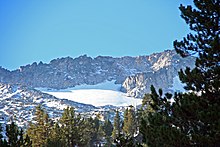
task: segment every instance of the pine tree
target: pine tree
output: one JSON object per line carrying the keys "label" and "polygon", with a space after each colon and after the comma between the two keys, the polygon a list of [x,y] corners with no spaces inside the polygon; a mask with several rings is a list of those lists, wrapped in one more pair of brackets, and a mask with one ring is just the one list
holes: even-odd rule
{"label": "pine tree", "polygon": [[24,139],[23,135],[24,137],[24,134],[23,129],[21,129],[16,125],[14,121],[10,122],[12,123],[6,125],[6,133],[7,141],[5,140],[3,145],[1,146],[14,147],[31,147],[32,144],[29,137],[28,136],[27,134]]}
{"label": "pine tree", "polygon": [[114,118],[114,122],[113,129],[114,127],[112,134],[112,136],[113,140],[117,138],[117,136],[118,138],[121,132],[120,118],[118,110],[116,110],[116,113]]}
{"label": "pine tree", "polygon": [[60,122],[62,130],[62,138],[65,143],[65,146],[75,146],[77,143],[79,139],[77,135],[80,132],[77,132],[76,124],[77,124],[79,120],[80,122],[80,118],[76,118],[76,115],[73,107],[67,107],[64,111],[60,120]]}
{"label": "pine tree", "polygon": [[103,127],[104,132],[106,136],[110,137],[112,133],[113,129],[113,126],[110,120],[108,119],[106,120],[105,121]]}
{"label": "pine tree", "polygon": [[132,138],[135,133],[137,129],[136,118],[135,111],[133,106],[130,106],[128,110],[127,108],[124,114],[124,121],[123,132],[124,132],[126,136],[131,136]]}
{"label": "pine tree", "polygon": [[97,138],[98,142],[97,140],[98,143],[96,144],[99,144],[100,146],[100,144],[104,139],[105,134],[103,128],[103,127],[100,123],[98,131]]}
{"label": "pine tree", "polygon": [[8,145],[10,146],[14,146],[17,147],[15,146],[19,145],[19,138],[18,138],[20,134],[19,135],[19,130],[17,126],[16,126],[14,122],[11,122],[11,124],[6,126],[6,135],[8,139]]}
{"label": "pine tree", "polygon": [[60,147],[64,146],[64,142],[62,140],[62,135],[61,137],[62,131],[58,123],[55,123],[51,129],[51,131],[50,136],[48,136],[49,138],[47,144],[48,147]]}
{"label": "pine tree", "polygon": [[103,130],[105,135],[104,135],[107,142],[106,145],[109,146],[110,146],[112,142],[111,137],[112,132],[113,130],[113,126],[110,120],[109,119],[105,120],[105,121],[103,125]]}
{"label": "pine tree", "polygon": [[96,116],[93,120],[93,118],[89,118],[88,120],[91,124],[92,125],[91,129],[92,127],[91,134],[92,138],[91,136],[90,146],[92,146],[97,143],[99,142],[98,133],[100,125],[100,122],[98,118]]}
{"label": "pine tree", "polygon": [[92,133],[94,130],[92,123],[93,122],[88,121],[90,120],[86,118],[83,118],[83,120],[82,124],[79,124],[79,130],[80,134],[79,132],[80,137],[80,141],[78,145],[81,146],[88,146],[90,142],[92,137]]}
{"label": "pine tree", "polygon": [[[145,142],[150,146],[220,146],[220,102],[220,37],[220,0],[194,0],[195,9],[190,6],[186,7],[182,5],[180,7],[182,17],[190,27],[193,32],[189,34],[179,42],[174,40],[174,46],[177,52],[181,54],[183,57],[195,55],[196,59],[195,68],[193,69],[188,68],[179,72],[180,80],[186,84],[185,89],[189,91],[186,93],[175,93],[173,97],[169,94],[162,96],[162,90],[160,90],[158,94],[152,86],[151,98],[153,99],[153,104],[151,106],[155,112],[150,113],[147,122],[143,119],[141,129],[145,139]],[[174,98],[174,103],[170,103],[170,98]]]}
{"label": "pine tree", "polygon": [[30,123],[28,130],[27,128],[27,133],[28,135],[31,139],[33,146],[45,146],[47,143],[49,138],[48,137],[51,131],[50,128],[51,130],[50,122],[48,114],[44,111],[40,105],[36,107],[36,110],[34,119],[34,123]]}
{"label": "pine tree", "polygon": [[91,139],[91,134],[92,126],[88,120],[83,118],[82,119],[80,114],[77,115],[73,107],[67,107],[64,111],[61,118],[59,122],[60,122],[62,133],[62,141],[64,142],[64,146],[87,146],[89,143]]}
{"label": "pine tree", "polygon": [[134,117],[136,117],[134,108],[135,107],[131,106],[128,112],[128,125],[127,123],[128,127],[128,135],[133,137],[134,133],[135,135],[136,129],[136,118]]}
{"label": "pine tree", "polygon": [[128,124],[128,108],[126,108],[124,112],[123,126],[123,133],[126,134],[128,133],[127,122]]}
{"label": "pine tree", "polygon": [[[143,125],[140,124],[144,122],[144,123],[147,124],[150,122],[148,122],[148,118],[151,113],[155,112],[151,106],[153,103],[153,101],[150,94],[145,94],[142,101],[142,105],[140,109],[138,111],[138,115],[137,113],[138,118],[137,121],[138,119],[139,130],[142,130]],[[145,143],[145,136],[143,138]]]}
{"label": "pine tree", "polygon": [[[148,109],[144,109],[144,115],[142,115],[140,130],[143,136],[143,142],[150,146],[186,146],[190,145],[185,143],[187,142],[186,138],[178,129],[174,128],[172,123],[171,122],[172,117],[171,116],[171,108],[172,106],[169,100],[172,98],[172,95],[166,93],[164,97],[162,97],[162,90],[160,90],[159,94],[158,94],[153,86],[151,86],[151,93],[150,97],[153,101],[154,102],[147,104],[146,102],[146,108],[150,108]],[[152,109],[154,110],[151,112],[148,111]]]}

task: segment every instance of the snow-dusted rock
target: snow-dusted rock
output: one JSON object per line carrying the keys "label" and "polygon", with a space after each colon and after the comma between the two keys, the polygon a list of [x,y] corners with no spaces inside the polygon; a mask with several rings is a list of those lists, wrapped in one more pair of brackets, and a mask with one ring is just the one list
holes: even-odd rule
{"label": "snow-dusted rock", "polygon": [[150,86],[152,85],[157,89],[162,88],[164,92],[173,92],[173,90],[182,91],[183,91],[183,87],[180,87],[180,81],[174,77],[178,77],[178,71],[181,69],[185,69],[186,67],[187,66],[193,68],[195,59],[193,57],[183,58],[182,58],[173,51],[166,51],[168,52],[161,53],[161,55],[157,55],[155,56],[159,59],[158,60],[154,62],[152,67],[153,71],[140,73],[130,76],[127,77],[123,83],[122,86],[123,91],[127,92],[128,96],[141,97],[143,97],[145,93],[150,93]]}
{"label": "snow-dusted rock", "polygon": [[167,50],[160,53],[155,53],[151,55],[145,56],[131,57],[127,56],[119,58],[115,58],[108,56],[99,56],[95,58],[92,58],[85,55],[75,58],[74,59],[70,57],[54,59],[47,64],[42,62],[38,63],[34,62],[34,63],[30,65],[22,66],[18,69],[13,71],[9,71],[0,67],[0,82],[12,84],[19,84],[34,88],[39,87],[51,88],[56,89],[63,89],[76,86],[85,84],[90,85],[95,85],[103,82],[107,80],[115,80],[116,84],[121,84],[122,86],[121,90],[127,92],[129,96],[141,97],[145,92],[149,92],[149,88],[151,84],[159,88],[167,89],[172,86],[173,79],[177,74],[178,70],[187,66],[193,67],[194,63],[194,58],[191,57],[187,58],[182,58],[173,50]]}

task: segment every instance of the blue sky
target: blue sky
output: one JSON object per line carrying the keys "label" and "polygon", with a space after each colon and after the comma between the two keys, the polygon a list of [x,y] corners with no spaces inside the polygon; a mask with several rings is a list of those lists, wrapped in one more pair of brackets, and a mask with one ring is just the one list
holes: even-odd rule
{"label": "blue sky", "polygon": [[154,0],[63,0],[0,0],[0,66],[11,70],[16,69],[20,66],[37,62],[42,61],[47,63],[54,58],[70,56],[74,58],[80,55],[86,54],[93,57],[100,55],[105,55],[117,57],[130,55],[128,56],[148,55],[154,52],[160,52],[167,49],[173,49],[173,41],[176,39],[182,39],[189,31],[187,26],[180,16],[180,12],[178,8],[180,4],[190,4],[189,0],[176,1]]}

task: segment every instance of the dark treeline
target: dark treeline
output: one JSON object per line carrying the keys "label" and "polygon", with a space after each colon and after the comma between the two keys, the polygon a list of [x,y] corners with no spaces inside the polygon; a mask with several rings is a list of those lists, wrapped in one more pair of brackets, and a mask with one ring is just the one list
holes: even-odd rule
{"label": "dark treeline", "polygon": [[187,92],[171,94],[167,93],[165,95],[161,89],[157,90],[151,85],[151,94],[146,94],[143,100],[142,107],[137,111],[131,106],[124,112],[123,119],[121,119],[118,111],[116,111],[113,125],[108,119],[102,122],[97,118],[83,118],[80,114],[76,114],[73,107],[65,109],[61,118],[56,122],[51,121],[47,114],[40,106],[36,108],[36,114],[33,122],[25,132],[17,127],[13,122],[6,126],[6,140],[0,136],[0,146],[55,146],[63,147],[84,146],[100,146],[98,145],[125,147],[146,146],[166,147],[187,146],[207,146],[209,147],[220,146],[220,0],[194,0],[194,7],[180,5],[181,16],[189,26],[192,31],[181,41],[174,41],[174,47],[179,54],[183,57],[192,56],[196,57],[195,69],[187,68],[179,72],[179,78],[186,85],[185,88]]}
{"label": "dark treeline", "polygon": [[17,126],[13,121],[6,125],[6,137],[0,136],[0,147],[28,147],[32,146],[37,147],[58,147],[91,146],[113,146],[117,145],[121,135],[133,138],[136,133],[137,135],[137,127],[138,129],[134,107],[131,106],[125,110],[124,120],[123,118],[122,120],[117,109],[114,120],[114,126],[109,119],[102,121],[97,117],[93,118],[89,118],[81,117],[81,115],[76,113],[73,107],[67,107],[58,121],[54,122],[49,116],[45,110],[39,104],[36,108],[35,114],[33,120],[25,131]]}

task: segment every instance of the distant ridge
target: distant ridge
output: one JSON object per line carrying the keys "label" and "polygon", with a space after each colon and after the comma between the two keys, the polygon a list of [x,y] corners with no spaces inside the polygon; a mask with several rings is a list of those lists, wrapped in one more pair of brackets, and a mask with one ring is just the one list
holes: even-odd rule
{"label": "distant ridge", "polygon": [[132,57],[128,56],[117,58],[112,57],[108,56],[98,56],[94,58],[88,57],[87,55],[83,55],[73,59],[74,58],[69,57],[53,59],[48,63],[39,62],[39,63],[34,62],[34,63],[23,66],[16,70],[10,71],[1,67],[0,68],[0,82],[4,83],[13,84],[19,84],[30,87],[34,88],[39,87],[51,88],[56,89],[63,89],[84,84],[93,85],[107,81],[115,80],[117,83],[122,85],[121,90],[128,93],[128,95],[137,97],[141,97],[144,93],[149,92],[149,86],[153,84],[157,88],[162,88],[168,91],[171,86],[172,88],[173,78],[177,76],[178,72],[181,68],[185,68],[186,66],[193,67],[195,58],[191,57],[183,58],[178,55],[174,50],[166,50],[166,51],[149,55],[144,56]]}

